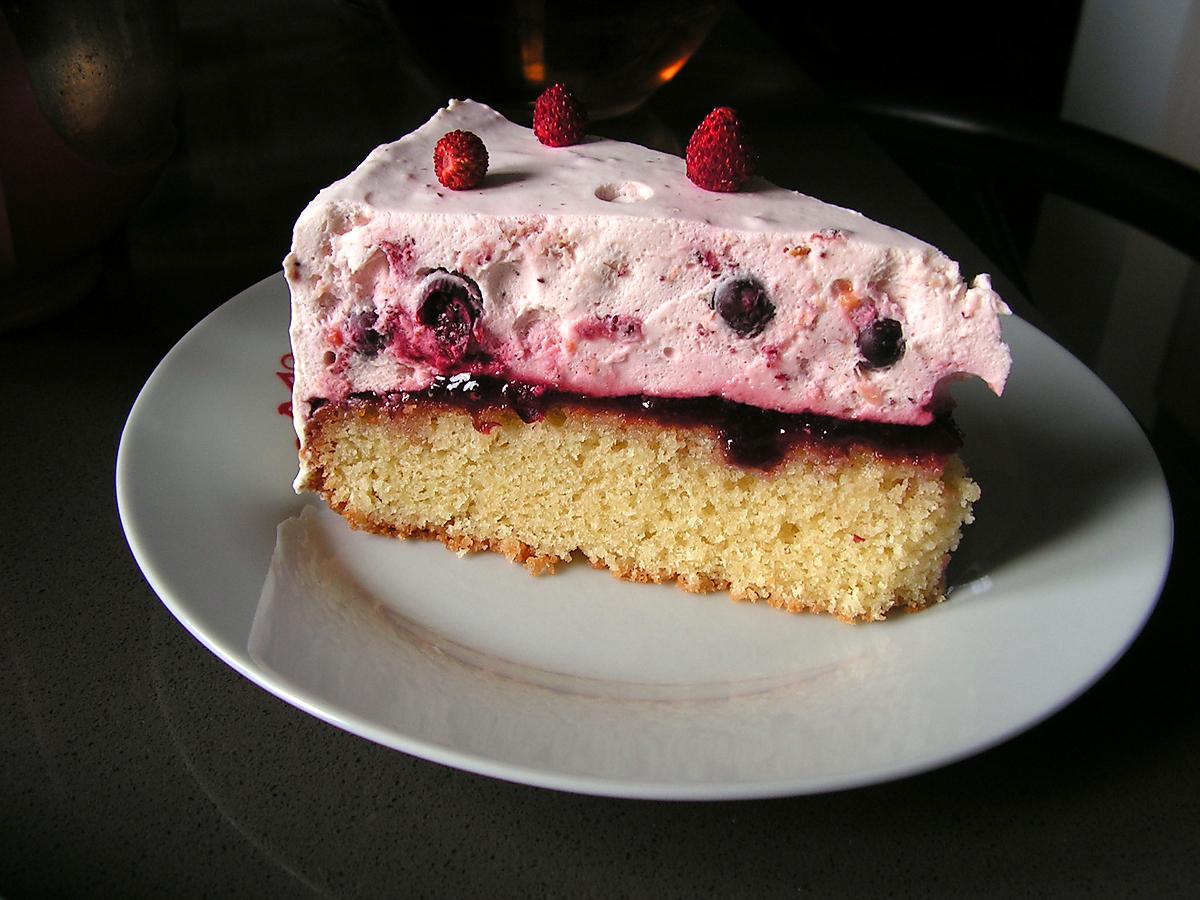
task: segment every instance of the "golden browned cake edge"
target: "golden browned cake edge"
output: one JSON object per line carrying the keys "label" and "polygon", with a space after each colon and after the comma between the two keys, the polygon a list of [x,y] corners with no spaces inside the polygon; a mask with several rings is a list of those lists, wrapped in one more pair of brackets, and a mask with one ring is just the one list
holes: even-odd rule
{"label": "golden browned cake edge", "polygon": [[[713,429],[665,427],[587,409],[553,410],[544,421],[527,425],[510,412],[490,411],[483,422],[461,409],[416,404],[387,410],[325,405],[308,422],[304,452],[311,473],[308,485],[356,529],[394,536],[437,539],[456,552],[496,551],[536,574],[548,574],[578,553],[622,579],[646,583],[671,582],[696,593],[729,590],[734,600],[763,601],[788,611],[830,613],[845,620],[878,620],[894,609],[919,609],[944,600],[944,570],[979,493],[955,454],[917,460],[890,457],[870,449],[801,448],[771,473],[733,468],[721,455]],[[720,565],[671,565],[670,552],[647,565],[629,539],[598,547],[570,537],[537,535],[508,526],[493,508],[491,524],[473,520],[472,506],[493,490],[508,491],[513,508],[537,502],[538,487],[547,488],[546,467],[567,474],[549,489],[563,493],[586,468],[600,466],[615,454],[638,457],[618,459],[614,471],[591,479],[590,489],[602,492],[604,482],[629,484],[652,495],[639,513],[642,527],[658,531],[654,516],[677,507],[670,492],[653,486],[657,476],[670,479],[676,492],[704,484],[711,496],[752,495],[757,489],[770,499],[797,494],[791,489],[811,482],[838,504],[863,505],[863,486],[851,476],[866,474],[867,488],[880,481],[874,498],[895,530],[863,535],[851,530],[842,570],[872,565],[871,555],[860,546],[869,542],[901,542],[874,556],[874,563],[897,570],[883,589],[847,591],[837,585],[838,566],[811,565],[803,578],[795,578],[804,561],[793,558],[790,577],[780,577],[779,565],[765,566],[757,579],[722,571]],[[826,519],[831,510],[809,508],[804,516],[775,515],[779,528],[771,537],[796,541],[806,522]],[[845,530],[827,528],[811,536],[809,551]],[[567,507],[560,499],[546,508],[544,519],[552,523]],[[534,484],[533,494],[521,505],[512,485]],[[605,524],[622,509],[616,504],[600,505]],[[671,535],[674,540],[697,533],[684,522]],[[907,507],[915,536],[899,533]],[[754,549],[745,529],[738,536],[742,554]],[[852,521],[863,524],[874,518],[858,508]],[[625,473],[640,466],[643,474],[630,482]]]}

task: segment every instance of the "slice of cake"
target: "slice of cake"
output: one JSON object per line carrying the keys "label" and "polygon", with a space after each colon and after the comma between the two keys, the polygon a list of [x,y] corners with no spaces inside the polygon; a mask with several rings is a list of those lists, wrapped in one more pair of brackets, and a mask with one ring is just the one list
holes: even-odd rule
{"label": "slice of cake", "polygon": [[[753,178],[737,193],[715,193],[690,182],[682,159],[627,143],[591,138],[573,146],[551,147],[483,105],[455,101],[412,134],[374,150],[355,172],[321,192],[300,216],[284,268],[292,293],[295,422],[301,445],[297,490],[315,490],[354,526],[390,535],[438,537],[455,550],[497,550],[540,573],[578,554],[626,579],[676,582],[691,591],[719,590],[793,610],[826,611],[847,619],[879,619],[893,606],[920,607],[942,599],[944,567],[979,492],[959,463],[945,387],[954,379],[974,374],[999,394],[1011,364],[998,319],[1007,309],[983,275],[966,285],[955,263],[927,244],[869,219]],[[434,145],[455,131],[470,132],[486,147],[487,175],[474,189],[448,190],[434,173]]]}

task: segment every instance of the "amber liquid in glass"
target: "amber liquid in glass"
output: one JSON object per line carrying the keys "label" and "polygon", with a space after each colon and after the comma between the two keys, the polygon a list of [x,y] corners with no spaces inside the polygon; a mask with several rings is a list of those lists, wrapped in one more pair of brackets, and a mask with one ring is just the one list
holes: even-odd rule
{"label": "amber liquid in glass", "polygon": [[514,0],[496,3],[490,11],[454,11],[454,29],[436,28],[429,12],[394,4],[394,18],[421,68],[452,96],[467,97],[489,103],[513,114],[529,111],[538,94],[548,85],[562,81],[585,103],[593,120],[617,116],[634,109],[677,74],[703,42],[721,10],[721,2],[687,2],[683,0],[613,0],[571,3],[542,0]]}

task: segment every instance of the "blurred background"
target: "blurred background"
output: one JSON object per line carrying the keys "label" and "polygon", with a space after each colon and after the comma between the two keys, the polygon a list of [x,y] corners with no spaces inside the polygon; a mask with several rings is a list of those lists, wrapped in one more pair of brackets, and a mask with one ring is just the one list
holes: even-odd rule
{"label": "blurred background", "polygon": [[[520,119],[543,83],[567,79],[591,106],[597,131],[679,151],[705,94],[711,107],[748,91],[804,139],[815,96],[847,109],[881,99],[1038,122],[1060,119],[1113,135],[1192,166],[1200,166],[1200,1],[1048,0],[1035,4],[995,4],[967,13],[964,4],[889,5],[870,14],[839,4],[783,5],[767,2],[512,2],[442,6],[368,0],[193,0],[178,5],[150,0],[1,0],[0,22],[0,329],[51,328],[54,315],[140,314],[170,307],[174,323],[194,321],[239,290],[279,269],[296,215],[319,188],[351,170],[372,147],[408,132],[452,95],[487,100]],[[1099,373],[1151,430],[1164,414],[1193,437],[1200,436],[1200,405],[1192,357],[1200,336],[1200,279],[1193,259],[1151,236],[1044,191],[1040,184],[891,142],[886,127],[871,132],[987,255],[1006,281],[1028,295],[1053,334]],[[789,187],[817,193],[818,182],[779,166],[763,173]],[[746,45],[766,48],[752,69],[744,65]],[[838,147],[829,147],[828,166],[837,167]]]}

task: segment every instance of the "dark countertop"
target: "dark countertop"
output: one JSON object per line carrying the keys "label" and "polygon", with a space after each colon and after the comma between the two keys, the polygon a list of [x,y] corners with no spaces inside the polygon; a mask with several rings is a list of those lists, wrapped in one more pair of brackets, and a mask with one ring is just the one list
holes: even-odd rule
{"label": "dark countertop", "polygon": [[[852,791],[764,801],[677,803],[594,798],[505,783],[417,759],[338,730],[285,704],[227,668],[178,625],[148,586],[126,546],[114,500],[114,464],[122,427],[141,386],[162,356],[205,312],[278,267],[297,211],[315,190],[353,166],[373,144],[408,130],[436,106],[427,87],[408,82],[393,96],[377,84],[396,68],[392,37],[330,11],[329,41],[302,59],[279,50],[263,17],[183,20],[182,147],[123,238],[107,247],[105,277],[84,302],[55,319],[0,337],[0,470],[6,474],[0,552],[0,897],[280,896],[1193,896],[1200,883],[1200,726],[1190,697],[1198,608],[1187,598],[1196,579],[1194,440],[1166,421],[1152,433],[1176,503],[1177,552],[1161,602],[1132,649],[1090,691],[1047,721],[994,749],[926,774]],[[762,137],[763,172],[775,180],[865,211],[942,245],[973,271],[985,265],[963,236],[865,139],[856,138],[822,167],[822,135],[845,133],[784,59],[767,53],[746,69],[741,32],[714,39],[627,129],[675,134],[723,83],[739,51],[746,75],[735,92],[749,103],[792,105]],[[296,117],[289,102],[319,81],[327,97],[350,97],[327,116]],[[804,142],[790,132],[803,120]]]}

